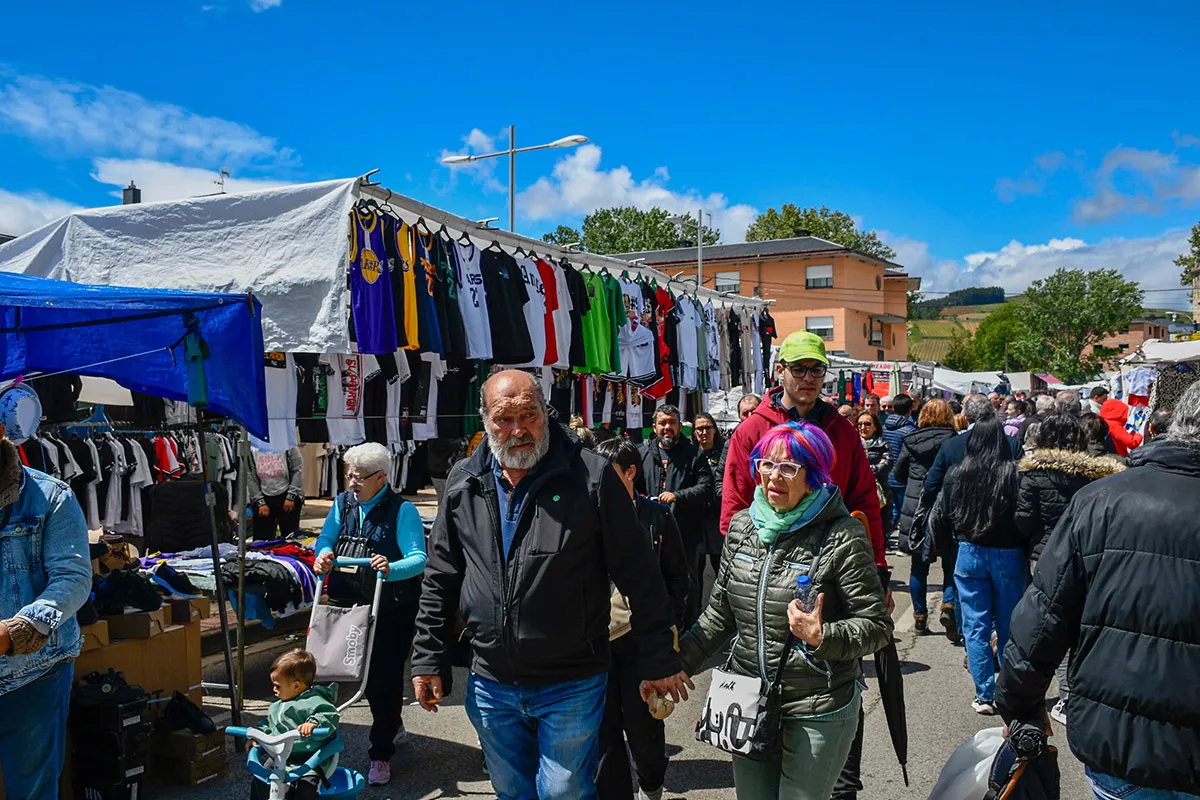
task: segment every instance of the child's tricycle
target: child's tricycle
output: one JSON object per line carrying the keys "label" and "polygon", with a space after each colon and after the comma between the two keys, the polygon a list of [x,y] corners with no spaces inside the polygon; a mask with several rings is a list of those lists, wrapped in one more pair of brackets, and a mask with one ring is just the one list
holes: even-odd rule
{"label": "child's tricycle", "polygon": [[[342,751],[343,743],[341,736],[329,728],[317,728],[311,735],[318,738],[333,736],[303,764],[289,768],[288,762],[294,743],[302,737],[299,731],[295,730],[276,735],[269,735],[255,728],[226,727],[226,735],[247,739],[255,744],[248,754],[247,767],[255,779],[268,784],[270,800],[285,800],[289,786],[322,763]],[[355,800],[365,786],[365,778],[353,769],[338,766],[327,781],[322,781],[318,796],[323,800]],[[270,760],[271,767],[264,766],[264,757]]]}

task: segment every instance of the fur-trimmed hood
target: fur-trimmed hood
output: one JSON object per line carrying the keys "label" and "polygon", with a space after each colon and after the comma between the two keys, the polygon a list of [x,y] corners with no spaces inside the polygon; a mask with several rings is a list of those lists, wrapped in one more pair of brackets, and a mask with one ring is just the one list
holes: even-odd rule
{"label": "fur-trimmed hood", "polygon": [[1061,472],[1069,475],[1083,477],[1093,481],[1124,471],[1127,467],[1114,458],[1106,456],[1100,457],[1090,455],[1085,452],[1050,449],[1038,449],[1027,452],[1019,464],[1019,468],[1022,472],[1045,471]]}

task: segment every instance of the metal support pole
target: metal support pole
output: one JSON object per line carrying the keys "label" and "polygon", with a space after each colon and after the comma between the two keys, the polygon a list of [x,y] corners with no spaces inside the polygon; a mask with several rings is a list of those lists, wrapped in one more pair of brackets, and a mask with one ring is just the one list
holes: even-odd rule
{"label": "metal support pole", "polygon": [[234,672],[228,623],[225,611],[225,589],[222,577],[215,513],[216,499],[211,487],[204,430],[200,427],[198,435],[205,501],[209,523],[217,603],[223,643],[223,650],[227,679],[231,694],[231,718],[235,726],[241,726],[241,708],[238,699],[239,690],[234,681]]}
{"label": "metal support pole", "polygon": [[697,253],[698,257],[697,268],[697,288],[703,287],[703,210],[701,207],[698,212],[697,245]]}
{"label": "metal support pole", "polygon": [[509,160],[509,230],[515,233],[515,159],[516,155],[515,132],[515,125],[509,125],[509,132],[510,137]]}
{"label": "metal support pole", "polygon": [[244,702],[243,688],[244,684],[245,649],[245,592],[244,577],[248,525],[246,515],[248,488],[248,473],[251,457],[247,430],[239,424],[238,460],[238,471],[233,508],[237,510],[238,516],[237,532],[239,553],[237,599],[237,622],[236,637],[237,643],[236,700],[237,708],[242,709]]}

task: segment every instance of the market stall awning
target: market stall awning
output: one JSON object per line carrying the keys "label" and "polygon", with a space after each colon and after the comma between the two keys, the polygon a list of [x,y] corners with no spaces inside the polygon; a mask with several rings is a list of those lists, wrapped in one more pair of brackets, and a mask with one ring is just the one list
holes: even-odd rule
{"label": "market stall awning", "polygon": [[262,328],[267,349],[318,353],[351,351],[347,327],[347,220],[354,201],[355,178],[245,192],[77,211],[0,246],[0,272],[20,273],[87,284],[212,292],[252,293],[263,303]]}
{"label": "market stall awning", "polygon": [[933,371],[932,387],[962,396],[976,392],[989,392],[1001,383],[1001,372],[980,372],[964,373],[937,366]]}
{"label": "market stall awning", "polygon": [[[135,391],[186,402],[204,388],[209,409],[243,423],[253,435],[267,436],[261,305],[253,296],[89,285],[0,272],[0,381],[24,375],[65,373],[110,378]],[[202,381],[195,372],[201,340],[207,351]],[[189,349],[193,357],[189,379]]]}
{"label": "market stall awning", "polygon": [[1151,339],[1142,344],[1136,351],[1121,360],[1121,364],[1158,363],[1179,363],[1200,361],[1200,341],[1165,342],[1157,339]]}

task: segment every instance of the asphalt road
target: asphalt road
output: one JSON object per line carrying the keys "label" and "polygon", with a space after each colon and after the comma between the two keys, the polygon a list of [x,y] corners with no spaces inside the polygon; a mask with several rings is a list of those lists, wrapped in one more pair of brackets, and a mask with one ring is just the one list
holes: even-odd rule
{"label": "asphalt road", "polygon": [[[907,556],[893,556],[896,636],[903,666],[908,714],[910,787],[904,787],[868,658],[868,692],[864,697],[866,719],[863,773],[865,786],[859,800],[891,800],[895,798],[926,798],[953,749],[981,729],[1000,725],[998,718],[981,718],[970,709],[973,687],[963,664],[963,648],[952,646],[940,632],[918,637],[914,632],[907,588]],[[362,795],[363,800],[430,800],[434,798],[495,797],[483,771],[474,733],[462,706],[461,687],[435,716],[410,705],[403,714],[410,735],[392,760],[393,780],[387,787],[370,787]],[[698,697],[680,707],[667,722],[672,763],[667,776],[665,797],[693,800],[734,799],[730,757],[694,740],[694,725],[708,682],[708,673],[696,677]],[[225,780],[189,789],[148,786],[144,796],[202,800],[246,797],[247,776],[242,755],[229,753]],[[296,642],[277,640],[255,644],[247,661],[247,712],[252,721],[263,715],[271,697],[267,668],[274,656]],[[364,703],[345,712],[341,725],[348,744],[341,763],[366,772],[366,744],[369,716]],[[1091,800],[1081,765],[1070,754],[1062,727],[1056,724],[1053,743],[1059,747],[1063,800]],[[206,659],[205,680],[220,680],[223,670],[219,656]],[[227,722],[229,713],[220,711],[221,699],[213,697],[205,701],[219,722]],[[456,687],[465,686],[465,674],[456,674]],[[930,581],[941,577],[936,566]]]}

